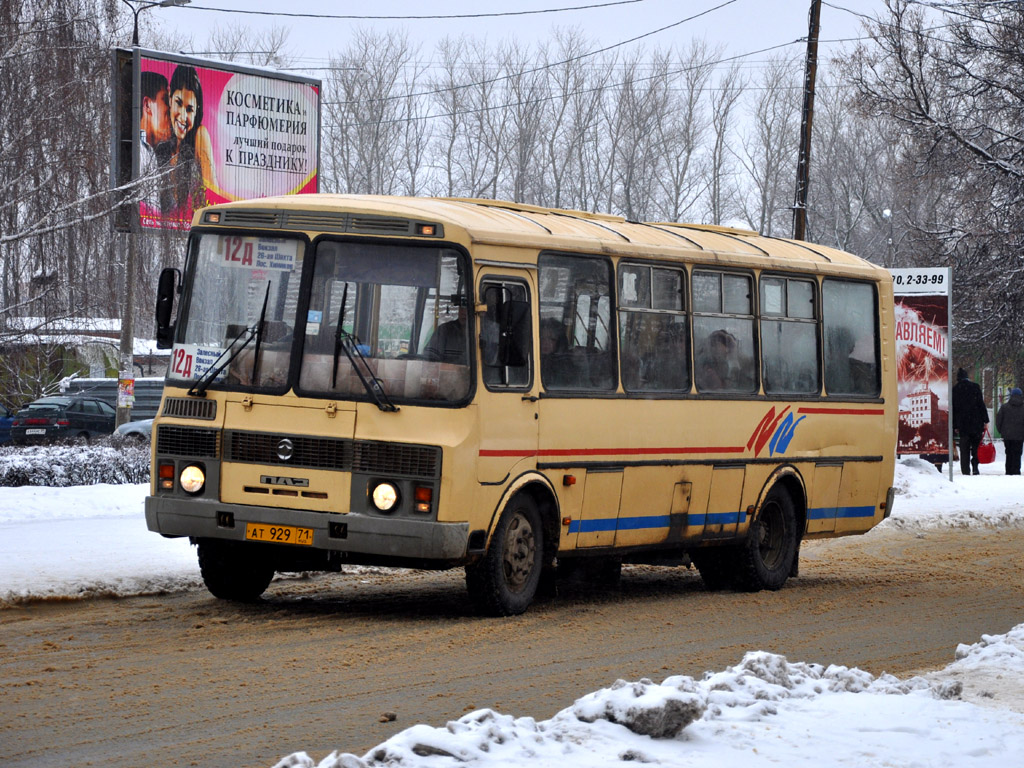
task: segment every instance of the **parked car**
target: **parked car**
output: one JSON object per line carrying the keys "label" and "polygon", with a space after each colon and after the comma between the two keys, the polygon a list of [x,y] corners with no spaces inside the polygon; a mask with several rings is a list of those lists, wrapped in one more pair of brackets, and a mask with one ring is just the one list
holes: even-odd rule
{"label": "parked car", "polygon": [[114,433],[116,410],[106,402],[97,398],[85,397],[52,396],[38,399],[16,413],[11,428],[11,438],[15,443],[52,442],[66,440],[85,441]]}
{"label": "parked car", "polygon": [[151,438],[153,418],[128,422],[118,427],[115,431],[115,436],[125,439],[149,442]]}
{"label": "parked car", "polygon": [[14,413],[5,406],[0,405],[0,446],[11,441],[11,426],[13,421]]}

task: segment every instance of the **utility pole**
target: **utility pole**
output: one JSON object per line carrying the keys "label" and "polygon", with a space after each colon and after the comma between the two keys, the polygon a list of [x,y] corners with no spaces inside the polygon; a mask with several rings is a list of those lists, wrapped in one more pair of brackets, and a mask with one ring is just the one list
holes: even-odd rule
{"label": "utility pole", "polygon": [[816,78],[818,40],[820,24],[821,0],[812,0],[809,16],[809,31],[807,39],[807,51],[805,71],[804,92],[799,153],[798,158],[795,202],[793,207],[794,213],[794,231],[793,238],[797,240],[806,240],[807,192],[808,194],[815,84]]}
{"label": "utility pole", "polygon": [[[119,385],[115,424],[119,426],[130,421],[130,404],[133,399],[134,381],[134,330],[135,286],[139,257],[139,239],[137,209],[134,205],[129,230],[126,235],[125,260],[125,281],[121,319],[118,368]],[[132,49],[139,49],[139,15],[141,11],[157,7],[187,6],[192,0],[135,0],[134,4],[128,0],[121,0],[133,13]],[[137,136],[140,111],[137,92],[132,96],[132,131]],[[132,179],[137,178],[138,169],[133,162]]]}

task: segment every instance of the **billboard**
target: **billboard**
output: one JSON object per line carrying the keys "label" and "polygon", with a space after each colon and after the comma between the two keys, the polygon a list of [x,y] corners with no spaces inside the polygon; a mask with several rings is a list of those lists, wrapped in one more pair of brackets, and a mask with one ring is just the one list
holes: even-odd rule
{"label": "billboard", "polygon": [[141,179],[142,199],[119,216],[118,229],[188,229],[195,210],[214,203],[275,195],[308,193],[318,191],[321,81],[229,64],[136,48],[115,51],[113,172],[115,188]]}
{"label": "billboard", "polygon": [[949,415],[951,394],[949,329],[950,325],[950,270],[946,268],[890,269],[893,276],[899,417],[898,454],[946,455],[950,449],[950,428]]}

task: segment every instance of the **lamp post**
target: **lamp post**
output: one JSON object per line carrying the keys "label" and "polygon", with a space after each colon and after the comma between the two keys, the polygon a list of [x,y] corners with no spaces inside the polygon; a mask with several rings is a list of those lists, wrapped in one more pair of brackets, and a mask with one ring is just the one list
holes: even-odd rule
{"label": "lamp post", "polygon": [[893,240],[893,233],[892,210],[887,208],[882,211],[882,217],[888,222],[887,251],[887,267],[893,267],[893,249],[894,245]]}
{"label": "lamp post", "polygon": [[[126,234],[127,242],[125,262],[125,285],[122,311],[119,350],[119,380],[131,381],[134,386],[134,325],[133,320],[135,297],[136,266],[138,262],[137,222],[132,222],[132,230]],[[133,24],[132,47],[139,48],[139,31],[138,18],[141,11],[154,7],[167,7],[187,5],[192,0],[140,0],[134,4],[126,0],[122,0],[129,8],[133,15]],[[125,393],[128,389],[128,385],[124,387],[119,386],[118,404],[115,423],[118,426],[130,420],[130,408]]]}
{"label": "lamp post", "polygon": [[139,44],[139,39],[138,16],[141,11],[155,6],[162,7],[183,6],[189,4],[192,0],[138,0],[135,5],[127,0],[121,0],[131,9],[134,18],[133,25],[133,32],[132,45],[136,48]]}

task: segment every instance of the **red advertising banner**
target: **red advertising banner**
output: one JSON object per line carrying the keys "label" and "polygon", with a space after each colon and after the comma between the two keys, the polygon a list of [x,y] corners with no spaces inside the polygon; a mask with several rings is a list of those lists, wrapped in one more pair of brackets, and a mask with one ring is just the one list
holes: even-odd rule
{"label": "red advertising banner", "polygon": [[893,269],[894,283],[895,329],[899,409],[898,454],[933,454],[945,456],[949,451],[950,367],[949,322],[949,270],[945,268],[932,269]]}
{"label": "red advertising banner", "polygon": [[318,184],[320,112],[320,81],[157,52],[134,49],[132,110],[132,179],[147,179],[138,210],[138,226],[144,229],[164,228],[187,229],[196,210],[210,204],[266,196],[317,192]]}

